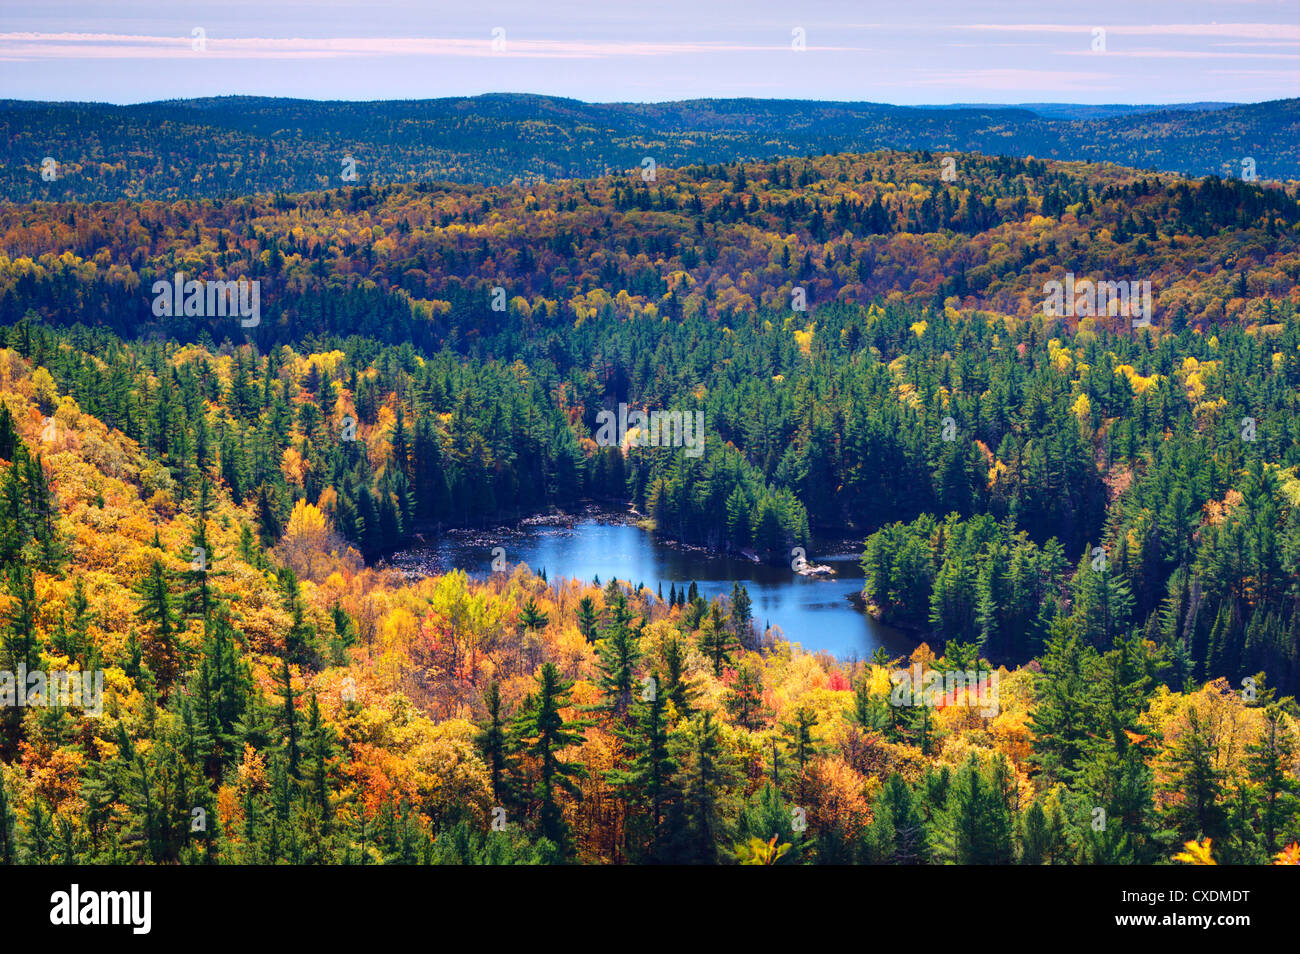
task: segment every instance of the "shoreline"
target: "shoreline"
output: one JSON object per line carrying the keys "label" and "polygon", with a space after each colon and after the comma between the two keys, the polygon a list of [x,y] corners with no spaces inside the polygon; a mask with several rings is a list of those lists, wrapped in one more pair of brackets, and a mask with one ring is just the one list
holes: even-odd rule
{"label": "shoreline", "polygon": [[[460,546],[480,545],[489,550],[536,528],[574,529],[580,522],[590,520],[604,525],[637,526],[644,530],[659,544],[684,553],[711,559],[732,559],[745,561],[756,566],[774,568],[783,565],[765,563],[751,550],[729,552],[658,535],[648,526],[648,518],[629,504],[622,510],[601,502],[587,501],[579,510],[565,511],[555,508],[515,519],[498,522],[486,527],[451,526],[441,530],[427,528],[414,534],[406,544],[367,561],[367,566],[377,570],[395,570],[410,578],[416,571],[403,569],[406,555],[437,550],[440,541],[449,540]],[[856,538],[836,535],[821,542],[822,560],[835,557],[851,557],[855,560],[861,554],[854,549]],[[796,574],[813,580],[833,580],[845,578],[833,565],[808,559],[804,568],[790,568]],[[422,573],[448,572],[448,568]]]}

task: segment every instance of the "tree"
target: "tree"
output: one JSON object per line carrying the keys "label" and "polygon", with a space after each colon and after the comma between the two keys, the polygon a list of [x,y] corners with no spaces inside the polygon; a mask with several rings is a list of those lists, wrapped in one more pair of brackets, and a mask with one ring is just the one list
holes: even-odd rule
{"label": "tree", "polygon": [[1051,796],[1034,800],[1022,816],[1020,824],[1020,840],[1021,848],[1019,863],[1023,865],[1057,864],[1065,860],[1067,848],[1064,816],[1058,800]]}
{"label": "tree", "polygon": [[1048,781],[1070,781],[1085,753],[1086,741],[1098,727],[1094,723],[1097,659],[1095,650],[1081,639],[1076,620],[1059,618],[1054,624],[1041,661],[1042,675],[1035,682],[1037,699],[1030,722],[1034,737],[1032,761]]}
{"label": "tree", "polygon": [[605,697],[605,705],[617,718],[625,716],[629,708],[636,679],[636,669],[641,657],[638,632],[632,627],[625,597],[620,591],[608,607],[608,619],[603,629],[603,638],[597,642],[597,665],[599,672],[598,683]]}
{"label": "tree", "polygon": [[859,860],[868,864],[914,865],[930,863],[930,847],[924,819],[918,799],[901,775],[893,772],[886,780],[874,802],[872,822],[862,833],[858,850]]}
{"label": "tree", "polygon": [[737,670],[735,682],[728,690],[724,701],[728,712],[738,725],[750,730],[756,729],[762,716],[762,676],[760,667],[750,660],[741,663]]}
{"label": "tree", "polygon": [[693,690],[686,674],[686,654],[682,639],[674,635],[666,638],[663,643],[662,650],[664,665],[664,676],[660,690],[674,706],[678,717],[686,717],[690,715]]}
{"label": "tree", "polygon": [[573,849],[569,827],[563,817],[557,794],[562,791],[575,798],[581,797],[576,780],[587,777],[586,769],[580,763],[563,760],[561,751],[582,743],[586,722],[565,720],[559,710],[569,706],[569,693],[574,683],[564,679],[555,665],[550,662],[543,664],[536,678],[538,689],[525,699],[511,726],[511,748],[531,759],[535,765],[536,779],[531,793],[538,806],[537,816],[539,833],[553,843],[564,856],[570,856]]}
{"label": "tree", "polygon": [[212,568],[218,557],[210,542],[207,529],[208,519],[211,510],[210,483],[205,473],[200,477],[190,538],[189,569],[185,575],[191,585],[182,592],[181,603],[188,615],[207,620],[219,595],[213,591],[210,580],[215,574]]}
{"label": "tree", "polygon": [[665,698],[658,690],[659,677],[656,673],[649,689],[632,708],[631,726],[616,726],[615,732],[623,744],[628,767],[607,773],[607,781],[621,789],[629,803],[640,806],[644,812],[644,840],[637,853],[649,860],[656,860],[660,853],[667,804],[672,795],[671,784],[677,765],[669,750],[668,728],[665,716]]}
{"label": "tree", "polygon": [[598,619],[594,602],[589,596],[583,596],[579,602],[576,618],[579,631],[589,643],[595,641],[597,630]]}
{"label": "tree", "polygon": [[175,613],[169,578],[160,558],[154,557],[150,562],[146,575],[137,588],[142,604],[136,612],[137,618],[151,625],[153,632],[148,648],[149,665],[163,686],[168,685],[180,671],[181,664],[176,639],[178,620]]}
{"label": "tree", "polygon": [[729,789],[735,778],[735,771],[723,747],[718,727],[711,712],[706,710],[694,718],[676,756],[681,767],[674,781],[682,794],[677,806],[678,815],[673,826],[675,836],[674,861],[693,864],[716,864],[719,858],[719,846],[731,836],[726,815],[730,800]]}
{"label": "tree", "polygon": [[981,767],[973,752],[969,759],[958,771],[949,790],[946,805],[935,813],[935,846],[939,857],[947,863],[969,865],[1010,864],[1014,859],[1011,799],[1014,781],[1004,758],[1000,754],[989,771]]}
{"label": "tree", "polygon": [[1222,773],[1214,767],[1212,750],[1196,707],[1189,707],[1186,714],[1184,730],[1169,750],[1171,774],[1163,789],[1172,797],[1164,816],[1180,842],[1205,838],[1218,839],[1222,836],[1225,817],[1220,800],[1222,792]]}
{"label": "tree", "polygon": [[0,864],[11,865],[17,862],[16,847],[14,836],[15,818],[9,799],[8,787],[4,775],[3,769],[0,769]]}
{"label": "tree", "polygon": [[730,628],[725,625],[719,606],[716,602],[711,605],[708,617],[704,620],[699,639],[700,652],[712,660],[715,677],[721,677],[723,666],[730,663],[732,649],[736,646],[735,638]]}
{"label": "tree", "polygon": [[792,719],[783,725],[787,740],[787,748],[797,765],[801,778],[806,771],[809,760],[816,754],[817,748],[812,736],[812,729],[817,723],[816,713],[810,706],[801,705],[795,711]]}
{"label": "tree", "polygon": [[1282,837],[1294,837],[1298,834],[1296,820],[1300,813],[1300,782],[1287,769],[1295,764],[1295,743],[1277,704],[1271,704],[1264,709],[1264,724],[1258,740],[1248,744],[1245,760],[1251,782],[1255,788],[1259,806],[1256,822],[1261,845],[1266,855],[1272,856],[1279,850]]}
{"label": "tree", "polygon": [[549,615],[539,610],[534,599],[530,597],[520,611],[519,620],[519,627],[526,632],[534,632],[545,628],[549,622]]}
{"label": "tree", "polygon": [[299,771],[300,753],[298,719],[296,705],[296,694],[293,689],[288,656],[282,658],[279,686],[282,698],[281,720],[285,738],[284,746],[288,762],[288,773],[296,780],[300,778]]}
{"label": "tree", "polygon": [[309,787],[324,831],[329,832],[333,811],[330,789],[332,763],[336,756],[337,734],[333,728],[323,722],[317,696],[314,691],[310,698],[307,727],[304,742],[305,752],[310,764]]}
{"label": "tree", "polygon": [[752,642],[751,624],[752,620],[752,602],[747,589],[743,584],[738,581],[733,584],[730,600],[731,606],[730,620],[736,637],[741,647],[749,647]]}
{"label": "tree", "polygon": [[752,842],[757,841],[761,844],[775,844],[775,857],[764,863],[777,864],[802,864],[808,847],[806,836],[795,830],[795,814],[774,785],[766,784],[740,809],[735,826],[736,843],[731,852],[743,864],[752,862]]}
{"label": "tree", "polygon": [[486,691],[484,697],[489,719],[481,727],[476,741],[489,769],[493,797],[498,806],[513,804],[513,794],[510,785],[513,768],[510,761],[509,740],[506,721],[502,713],[502,703],[498,682],[492,681]]}

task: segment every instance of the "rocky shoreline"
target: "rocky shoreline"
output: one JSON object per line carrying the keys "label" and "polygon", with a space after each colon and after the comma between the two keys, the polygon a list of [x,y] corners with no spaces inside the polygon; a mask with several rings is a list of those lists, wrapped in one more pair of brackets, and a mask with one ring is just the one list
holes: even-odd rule
{"label": "rocky shoreline", "polygon": [[[540,528],[553,529],[561,533],[573,530],[579,522],[592,521],[607,525],[641,526],[649,530],[647,518],[633,507],[623,510],[615,510],[597,503],[590,503],[577,510],[566,512],[555,509],[485,528],[457,527],[417,534],[407,546],[374,562],[375,569],[395,572],[407,581],[448,572],[458,568],[449,564],[439,541],[453,541],[459,549],[480,548],[488,555],[497,547],[504,549],[507,565],[514,565],[509,556],[512,542]],[[792,564],[791,569],[798,575],[814,579],[836,579],[840,574],[833,565],[809,560],[798,566]],[[657,538],[658,542],[683,553],[714,557],[729,556],[708,547],[665,538]],[[827,541],[823,549],[828,553],[853,552],[850,540]],[[748,549],[729,555],[759,565],[763,562],[755,551]]]}

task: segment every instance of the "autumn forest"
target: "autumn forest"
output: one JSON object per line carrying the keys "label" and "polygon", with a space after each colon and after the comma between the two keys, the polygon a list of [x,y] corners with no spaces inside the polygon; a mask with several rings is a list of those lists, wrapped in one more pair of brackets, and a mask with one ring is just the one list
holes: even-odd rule
{"label": "autumn forest", "polygon": [[[315,186],[290,155],[272,188],[190,189],[172,168],[148,196],[104,186],[42,197],[29,178],[0,204],[0,665],[8,674],[102,674],[96,700],[61,704],[0,683],[0,864],[1300,864],[1300,190],[1295,182],[1188,174],[1104,162],[1066,142],[1067,160],[919,149],[840,149],[741,161],[706,155],[558,178],[517,156],[490,175],[446,159],[439,173]],[[383,561],[414,541],[592,506],[629,513],[660,541],[780,567],[820,539],[853,539],[862,567],[861,611],[908,634],[912,649],[841,658],[809,647],[815,634],[769,630],[743,584],[709,599],[690,580],[550,579],[523,564],[406,578]],[[1045,310],[1045,286],[1067,276],[1095,282],[1150,282],[1151,319]],[[624,406],[702,414],[702,452],[601,432],[602,415]],[[186,283],[257,282],[258,311],[213,313]]]}

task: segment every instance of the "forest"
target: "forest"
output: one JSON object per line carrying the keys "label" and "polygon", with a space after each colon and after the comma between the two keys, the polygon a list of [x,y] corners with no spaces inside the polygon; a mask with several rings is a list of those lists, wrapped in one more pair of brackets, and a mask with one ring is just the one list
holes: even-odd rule
{"label": "forest", "polygon": [[751,99],[721,99],[655,103],[592,103],[541,95],[496,93],[472,97],[376,102],[319,101],[250,96],[228,96],[114,106],[103,103],[37,103],[0,99],[0,139],[12,161],[0,167],[0,196],[13,201],[214,198],[316,190],[340,185],[347,170],[359,185],[449,181],[487,185],[591,177],[617,170],[639,169],[647,155],[664,167],[861,151],[883,147],[1087,160],[1194,176],[1241,176],[1243,157],[1254,159],[1260,179],[1287,180],[1300,177],[1295,141],[1300,134],[1300,99],[1248,104],[1196,103],[1169,106],[1093,107],[1060,104],[906,107],[878,103]]}
{"label": "forest", "polygon": [[[289,196],[0,205],[0,659],[8,671],[105,672],[103,714],[57,705],[0,706],[0,861],[26,863],[1300,864],[1300,414],[1300,203],[1296,189],[1076,163],[960,155],[947,182],[938,153],[884,151],[659,170],[545,184],[360,186]],[[458,571],[410,582],[376,561],[419,536],[588,503],[632,508],[664,539],[779,563],[832,534],[861,540],[866,609],[915,636],[910,655],[839,660],[759,624],[744,586],[709,601],[689,581],[547,580],[521,565],[475,580]],[[1045,317],[1042,285],[1064,274],[1152,282],[1153,327],[1119,316]],[[174,275],[261,281],[261,321],[153,313],[150,288]],[[620,405],[705,412],[705,453],[596,441],[597,414]],[[931,705],[898,704],[896,674],[984,674]],[[975,704],[995,681],[998,705]]]}

